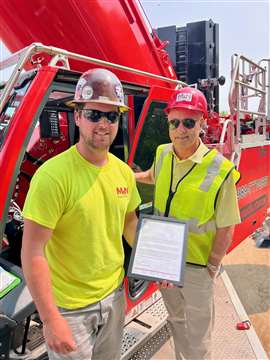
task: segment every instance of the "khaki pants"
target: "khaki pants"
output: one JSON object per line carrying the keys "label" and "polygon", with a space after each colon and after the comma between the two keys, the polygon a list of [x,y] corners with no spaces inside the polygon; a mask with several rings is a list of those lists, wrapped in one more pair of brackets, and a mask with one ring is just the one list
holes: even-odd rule
{"label": "khaki pants", "polygon": [[211,339],[214,322],[213,281],[208,272],[207,268],[189,265],[187,264],[185,270],[185,280],[183,288],[176,288],[160,289],[169,315],[167,320],[172,332],[175,348],[176,360],[190,359],[195,360],[211,359]]}
{"label": "khaki pants", "polygon": [[119,288],[101,301],[84,308],[76,310],[68,310],[60,308],[60,312],[68,322],[73,334],[74,339],[77,345],[77,350],[66,355],[57,354],[48,349],[49,360],[91,360],[119,360],[125,315],[125,300],[124,287]]}

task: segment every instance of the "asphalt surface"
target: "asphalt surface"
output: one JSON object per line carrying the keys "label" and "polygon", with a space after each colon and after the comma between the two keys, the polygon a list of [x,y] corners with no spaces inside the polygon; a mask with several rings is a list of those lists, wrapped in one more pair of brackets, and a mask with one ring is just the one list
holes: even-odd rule
{"label": "asphalt surface", "polygon": [[223,263],[229,277],[238,295],[264,348],[270,360],[270,248],[257,248],[254,240],[250,238],[247,238],[235,249],[227,255]]}
{"label": "asphalt surface", "polygon": [[[270,360],[270,248],[257,248],[254,240],[250,238],[246,238],[239,246],[226,256],[223,262],[224,267],[253,326]],[[165,360],[174,358],[173,341],[171,337],[151,359]]]}

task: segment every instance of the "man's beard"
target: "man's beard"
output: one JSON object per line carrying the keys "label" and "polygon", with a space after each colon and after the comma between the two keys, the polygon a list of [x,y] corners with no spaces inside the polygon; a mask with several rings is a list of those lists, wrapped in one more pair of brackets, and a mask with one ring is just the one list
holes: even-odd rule
{"label": "man's beard", "polygon": [[110,136],[108,136],[108,141],[107,141],[103,143],[99,141],[95,141],[95,140],[92,136],[92,138],[85,137],[84,135],[81,135],[87,147],[91,150],[91,149],[103,151],[106,150],[108,150],[112,143]]}

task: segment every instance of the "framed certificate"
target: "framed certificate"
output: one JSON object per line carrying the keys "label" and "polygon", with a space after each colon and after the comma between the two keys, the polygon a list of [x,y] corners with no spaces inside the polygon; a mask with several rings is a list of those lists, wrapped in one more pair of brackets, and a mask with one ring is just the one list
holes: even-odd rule
{"label": "framed certificate", "polygon": [[18,285],[21,281],[21,279],[17,276],[7,271],[2,267],[0,265],[0,299],[3,297],[10,291]]}
{"label": "framed certificate", "polygon": [[184,282],[184,278],[183,274],[185,262],[187,237],[187,223],[172,218],[157,216],[141,214],[139,220],[137,228],[136,237],[132,251],[127,277],[133,277],[139,279],[144,279],[150,281],[160,281],[165,280],[178,286],[182,287]]}

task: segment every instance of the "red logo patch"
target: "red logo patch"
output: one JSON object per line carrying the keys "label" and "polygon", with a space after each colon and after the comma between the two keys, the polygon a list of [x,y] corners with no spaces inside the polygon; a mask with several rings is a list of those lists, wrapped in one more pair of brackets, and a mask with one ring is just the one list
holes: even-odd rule
{"label": "red logo patch", "polygon": [[117,187],[116,190],[118,196],[121,195],[128,195],[128,188],[126,187]]}

